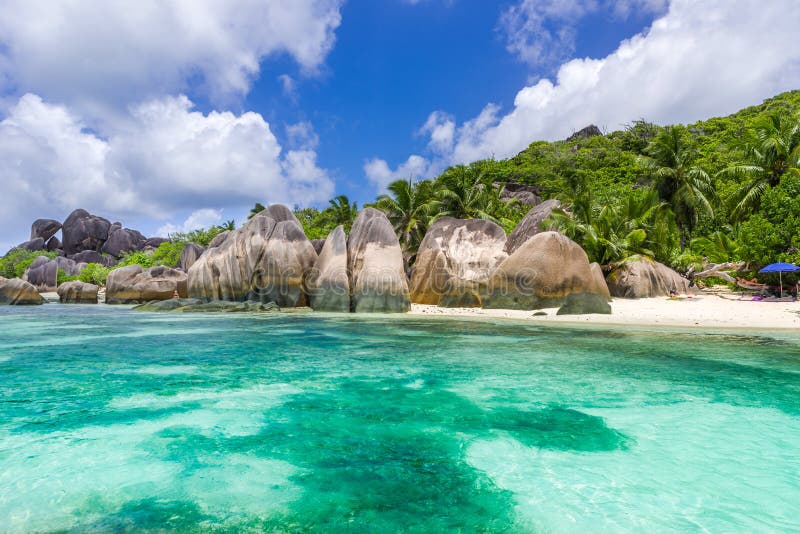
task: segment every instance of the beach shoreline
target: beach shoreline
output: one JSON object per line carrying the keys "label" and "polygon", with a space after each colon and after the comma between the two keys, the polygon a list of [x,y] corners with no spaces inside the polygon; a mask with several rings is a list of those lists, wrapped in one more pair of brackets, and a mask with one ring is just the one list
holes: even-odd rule
{"label": "beach shoreline", "polygon": [[542,324],[621,326],[660,328],[784,330],[800,330],[800,302],[766,302],[739,300],[734,296],[727,297],[704,293],[689,298],[674,300],[664,297],[633,299],[614,298],[611,303],[612,311],[610,315],[596,314],[574,315],[556,315],[557,308],[538,310],[522,310],[463,308],[443,308],[432,305],[413,304],[408,315],[423,317],[475,318],[502,319]]}

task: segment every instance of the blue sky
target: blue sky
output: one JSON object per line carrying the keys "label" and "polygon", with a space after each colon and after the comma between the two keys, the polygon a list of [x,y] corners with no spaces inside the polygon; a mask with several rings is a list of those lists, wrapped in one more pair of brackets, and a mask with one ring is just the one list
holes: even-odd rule
{"label": "blue sky", "polygon": [[791,46],[800,17],[794,0],[585,0],[226,0],[141,0],[134,4],[121,0],[48,1],[0,0],[0,179],[8,200],[0,208],[0,250],[27,239],[31,220],[41,217],[61,219],[78,206],[153,236],[234,219],[241,221],[255,201],[321,206],[334,195],[344,194],[362,204],[373,199],[392,179],[431,177],[450,165],[488,157],[509,157],[537,139],[560,139],[591,122],[609,131],[640,117],[660,123],[686,122],[729,113],[800,85],[800,48]]}

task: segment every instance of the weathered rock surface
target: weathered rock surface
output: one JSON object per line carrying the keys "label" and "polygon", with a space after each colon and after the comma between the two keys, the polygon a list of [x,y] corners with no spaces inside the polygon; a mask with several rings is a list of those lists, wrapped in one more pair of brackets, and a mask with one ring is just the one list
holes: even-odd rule
{"label": "weathered rock surface", "polygon": [[539,194],[539,188],[536,186],[531,186],[523,184],[511,183],[501,184],[502,190],[500,194],[500,198],[505,201],[516,200],[525,205],[532,206],[532,207],[538,205],[541,201]]}
{"label": "weathered rock surface", "polygon": [[407,312],[411,306],[408,285],[404,269],[403,254],[397,237],[389,221],[383,212],[372,208],[365,208],[356,216],[347,244],[351,294],[351,310],[357,312]]}
{"label": "weathered rock surface", "polygon": [[214,237],[209,243],[208,248],[213,248],[218,247],[224,243],[227,238],[231,233],[231,231],[227,230]]}
{"label": "weathered rock surface", "polygon": [[579,140],[585,140],[597,136],[602,136],[602,131],[594,124],[587,126],[569,136],[566,140],[568,142]]}
{"label": "weathered rock surface", "polygon": [[52,237],[60,230],[62,226],[60,222],[52,219],[38,219],[32,223],[30,240],[40,238],[46,241]]}
{"label": "weathered rock surface", "polygon": [[0,277],[0,305],[37,305],[42,304],[46,301],[39,293],[35,287],[30,283],[18,278],[8,279]]}
{"label": "weathered rock surface", "polygon": [[517,226],[508,236],[505,249],[507,253],[511,254],[515,251],[530,238],[542,232],[541,225],[543,221],[551,216],[553,210],[560,208],[561,204],[557,199],[550,199],[532,208]]}
{"label": "weathered rock surface", "polygon": [[653,260],[642,258],[634,259],[626,261],[611,272],[606,279],[611,295],[615,297],[626,298],[649,298],[669,295],[671,289],[675,289],[679,293],[695,293],[697,289],[689,287],[689,281],[673,270],[666,266]]}
{"label": "weathered rock surface", "polygon": [[509,256],[504,250],[506,239],[504,230],[494,222],[475,219],[467,220],[445,217],[436,221],[429,229],[419,247],[410,282],[410,298],[413,303],[438,305],[446,307],[481,307],[480,285],[486,282],[500,263]]}
{"label": "weathered rock surface", "polygon": [[111,271],[108,276],[106,284],[106,304],[124,304],[143,303],[154,300],[165,300],[173,298],[176,291],[179,297],[187,297],[187,275],[182,271],[161,266],[144,269],[138,265],[132,265]]}
{"label": "weathered rock surface", "polygon": [[70,281],[60,285],[57,290],[61,303],[68,304],[96,304],[98,301],[98,296],[99,286],[92,284],[79,281]]}
{"label": "weathered rock surface", "polygon": [[143,249],[148,240],[139,232],[135,230],[124,228],[118,228],[111,232],[102,247],[101,252],[120,258],[127,252],[139,251]]}
{"label": "weathered rock surface", "polygon": [[182,249],[178,266],[185,271],[188,271],[191,267],[203,253],[205,249],[194,243],[187,243]]}
{"label": "weathered rock surface", "polygon": [[59,239],[55,235],[46,242],[45,246],[46,250],[51,251],[55,251],[61,249],[62,245]]}
{"label": "weathered rock surface", "polygon": [[38,256],[27,268],[22,278],[39,289],[50,291],[55,289],[57,285],[57,281],[58,263],[45,256]]}
{"label": "weathered rock surface", "polygon": [[311,242],[314,248],[318,255],[321,254],[324,245],[326,241],[326,239],[312,239]]}
{"label": "weathered rock surface", "polygon": [[68,258],[71,259],[77,263],[97,263],[109,267],[118,264],[117,260],[109,256],[104,256],[98,252],[91,250],[87,250],[75,254],[69,255]]}
{"label": "weathered rock surface", "polygon": [[274,302],[265,303],[252,301],[237,302],[225,301],[214,301],[206,302],[201,299],[187,298],[180,298],[161,301],[151,301],[133,308],[133,310],[151,312],[211,312],[244,313],[273,312],[281,310]]}
{"label": "weathered rock surface", "polygon": [[36,251],[45,250],[45,241],[41,238],[35,238],[28,241],[19,244],[14,248],[21,249],[32,251]]}
{"label": "weathered rock surface", "polygon": [[487,284],[487,292],[483,300],[484,307],[531,310],[553,307],[564,307],[559,313],[611,313],[607,292],[598,287],[596,275],[590,266],[587,255],[579,245],[557,232],[542,232],[528,240],[499,265]]}
{"label": "weathered rock surface", "polygon": [[350,312],[350,289],[347,268],[347,243],[345,234],[342,226],[337,226],[328,236],[313,268],[309,273],[306,284],[309,297],[309,305],[316,311]]}
{"label": "weathered rock surface", "polygon": [[189,292],[192,297],[209,300],[274,302],[281,307],[299,307],[308,304],[304,288],[304,278],[317,260],[317,255],[311,243],[306,237],[299,222],[290,210],[284,206],[272,205],[248,221],[244,226],[230,233],[219,246],[207,250],[189,269]]}
{"label": "weathered rock surface", "polygon": [[70,214],[63,224],[62,229],[62,240],[64,251],[67,256],[84,251],[100,251],[108,236],[111,223],[102,217],[95,216],[82,209],[77,209]]}

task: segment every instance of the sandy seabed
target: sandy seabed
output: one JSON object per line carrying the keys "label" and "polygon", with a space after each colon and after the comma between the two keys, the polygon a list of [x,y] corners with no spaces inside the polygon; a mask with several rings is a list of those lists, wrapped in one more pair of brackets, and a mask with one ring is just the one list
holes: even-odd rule
{"label": "sandy seabed", "polygon": [[535,311],[465,308],[441,308],[437,306],[413,304],[410,314],[424,316],[482,317],[532,321],[546,323],[567,323],[647,326],[713,328],[800,329],[800,302],[767,302],[740,300],[734,295],[723,296],[702,293],[691,298],[674,300],[664,297],[641,299],[626,299],[616,298],[611,302],[612,314],[563,315],[558,317],[556,308]]}

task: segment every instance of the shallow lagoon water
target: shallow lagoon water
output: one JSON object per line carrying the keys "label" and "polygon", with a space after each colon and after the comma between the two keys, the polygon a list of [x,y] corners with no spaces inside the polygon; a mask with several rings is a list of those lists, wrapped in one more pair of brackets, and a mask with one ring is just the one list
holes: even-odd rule
{"label": "shallow lagoon water", "polygon": [[800,527],[800,335],[646,331],[401,317],[366,317],[283,314],[255,316],[141,314],[125,308],[47,305],[38,308],[0,308],[0,531],[185,531],[452,532],[788,531]]}

